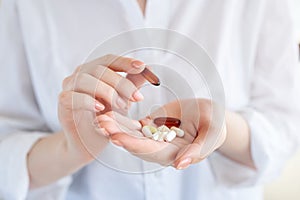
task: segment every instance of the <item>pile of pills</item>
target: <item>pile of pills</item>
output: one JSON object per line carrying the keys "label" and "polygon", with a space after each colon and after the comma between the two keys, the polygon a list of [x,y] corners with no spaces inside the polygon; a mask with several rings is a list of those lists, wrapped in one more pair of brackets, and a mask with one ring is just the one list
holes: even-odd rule
{"label": "pile of pills", "polygon": [[143,125],[142,132],[146,138],[147,137],[157,141],[161,141],[170,142],[176,138],[176,136],[178,137],[182,137],[184,136],[184,132],[182,129],[178,128],[180,125],[180,120],[175,118],[163,117],[159,118],[154,119],[154,123],[159,127],[156,127],[148,125],[144,126]]}

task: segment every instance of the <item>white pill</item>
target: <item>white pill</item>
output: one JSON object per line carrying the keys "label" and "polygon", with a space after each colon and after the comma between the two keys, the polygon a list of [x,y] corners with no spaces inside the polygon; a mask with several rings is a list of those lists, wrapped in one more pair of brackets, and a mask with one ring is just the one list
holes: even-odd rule
{"label": "white pill", "polygon": [[176,135],[176,132],[173,130],[172,130],[169,132],[168,133],[165,137],[165,141],[170,142],[175,139]]}
{"label": "white pill", "polygon": [[152,133],[150,127],[148,126],[144,126],[142,129],[142,133],[143,133],[145,137],[150,137],[151,138],[152,137]]}
{"label": "white pill", "polygon": [[164,141],[168,133],[169,132],[160,132],[160,135],[158,141]]}
{"label": "white pill", "polygon": [[173,126],[172,128],[171,126],[171,130],[175,131],[177,136],[179,137],[183,137],[185,133],[184,132],[182,129],[178,128]]}
{"label": "white pill", "polygon": [[170,130],[167,126],[163,125],[161,127],[160,125],[157,129],[158,131],[163,132],[169,132]]}
{"label": "white pill", "polygon": [[162,132],[158,131],[156,132],[152,135],[152,139],[157,141],[159,138],[161,134],[161,133]]}

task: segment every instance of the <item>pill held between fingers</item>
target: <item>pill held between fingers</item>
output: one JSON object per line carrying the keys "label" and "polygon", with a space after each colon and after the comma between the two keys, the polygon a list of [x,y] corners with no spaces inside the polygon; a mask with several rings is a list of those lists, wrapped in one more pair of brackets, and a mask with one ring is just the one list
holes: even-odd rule
{"label": "pill held between fingers", "polygon": [[175,118],[171,117],[160,117],[156,118],[153,120],[154,124],[158,125],[156,126],[160,126],[164,125],[168,127],[169,128],[173,127],[171,126],[178,127],[179,127],[181,123],[180,119]]}
{"label": "pill held between fingers", "polygon": [[147,81],[148,81],[153,85],[158,86],[160,85],[160,81],[158,77],[146,67],[141,73]]}
{"label": "pill held between fingers", "polygon": [[143,133],[145,137],[150,137],[151,138],[152,137],[152,133],[149,127],[150,126],[143,126],[142,130],[142,134]]}
{"label": "pill held between fingers", "polygon": [[165,138],[166,141],[169,142],[170,142],[175,139],[176,135],[176,132],[172,130],[169,132],[168,133]]}
{"label": "pill held between fingers", "polygon": [[171,126],[171,130],[175,131],[177,136],[179,137],[183,137],[184,135],[184,130],[181,129],[173,126],[172,128]]}

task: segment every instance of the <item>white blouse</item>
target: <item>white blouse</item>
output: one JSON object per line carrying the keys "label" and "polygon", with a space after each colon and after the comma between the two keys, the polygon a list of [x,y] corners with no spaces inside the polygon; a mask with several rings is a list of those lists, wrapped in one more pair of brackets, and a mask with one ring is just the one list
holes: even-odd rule
{"label": "white blouse", "polygon": [[[277,0],[228,0],[224,1],[212,0],[147,0],[145,17],[141,13],[136,0],[77,0],[73,1],[61,0],[2,0],[0,15],[0,162],[0,199],[14,200],[25,199],[58,199],[78,200],[82,199],[137,200],[177,200],[184,199],[245,200],[262,199],[262,184],[279,174],[285,162],[297,148],[299,137],[299,98],[295,95],[299,92],[299,67],[297,63],[298,55],[292,22],[287,1]],[[102,159],[114,166],[110,167],[102,163],[95,161],[71,176],[66,177],[51,185],[36,190],[28,191],[29,181],[26,163],[26,156],[29,150],[38,139],[59,130],[60,126],[57,116],[57,97],[61,90],[61,81],[73,71],[96,45],[121,32],[145,27],[152,27],[175,30],[191,38],[204,47],[214,62],[222,79],[226,98],[226,108],[241,113],[249,124],[251,131],[251,149],[253,158],[257,167],[256,171],[240,165],[216,152],[200,163],[194,165],[185,170],[179,171],[169,167],[150,173],[145,170],[150,164],[127,154],[123,151],[110,145],[104,150]],[[132,167],[142,173],[126,173],[113,167],[128,169]],[[174,67],[180,68],[176,61]],[[180,83],[177,88],[182,89]]]}

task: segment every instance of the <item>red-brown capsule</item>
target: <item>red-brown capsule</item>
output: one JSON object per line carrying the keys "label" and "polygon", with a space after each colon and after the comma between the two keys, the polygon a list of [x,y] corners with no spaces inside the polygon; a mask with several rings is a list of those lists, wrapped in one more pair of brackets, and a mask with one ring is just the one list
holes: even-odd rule
{"label": "red-brown capsule", "polygon": [[160,85],[160,81],[158,77],[151,71],[146,67],[141,73],[147,81],[148,81],[152,84],[156,86],[159,86]]}
{"label": "red-brown capsule", "polygon": [[169,128],[173,127],[171,126],[178,127],[179,127],[181,123],[180,119],[169,117],[159,117],[154,119],[154,123],[158,126],[160,126],[164,125],[168,127]]}

